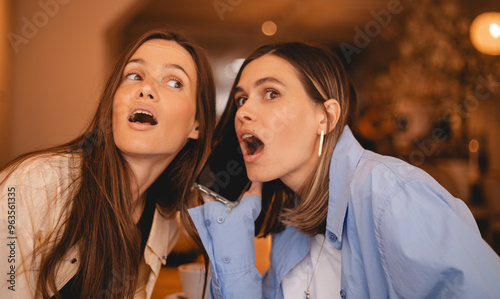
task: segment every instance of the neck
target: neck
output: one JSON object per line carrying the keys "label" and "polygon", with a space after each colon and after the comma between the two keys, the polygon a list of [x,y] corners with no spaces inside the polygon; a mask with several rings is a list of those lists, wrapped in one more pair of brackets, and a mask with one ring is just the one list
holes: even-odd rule
{"label": "neck", "polygon": [[134,194],[134,199],[136,199],[143,195],[144,193],[151,185],[160,175],[167,167],[173,159],[173,157],[165,159],[164,157],[160,158],[141,158],[127,157],[126,159],[129,164],[133,174],[133,180],[136,179],[132,183],[132,194]]}
{"label": "neck", "polygon": [[141,157],[125,156],[125,158],[129,164],[132,172],[131,181],[131,190],[133,197],[135,207],[134,216],[134,221],[137,222],[143,210],[145,201],[145,192],[167,167],[173,159],[174,156],[166,158],[164,157]]}
{"label": "neck", "polygon": [[316,154],[311,157],[307,163],[303,165],[299,168],[293,171],[288,173],[279,179],[295,193],[298,193],[300,189],[306,181],[310,176],[315,168],[320,158]]}

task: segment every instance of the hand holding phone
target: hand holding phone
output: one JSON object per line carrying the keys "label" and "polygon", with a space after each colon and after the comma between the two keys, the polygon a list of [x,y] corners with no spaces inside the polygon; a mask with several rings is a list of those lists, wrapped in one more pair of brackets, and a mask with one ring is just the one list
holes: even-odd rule
{"label": "hand holding phone", "polygon": [[250,187],[243,195],[243,197],[252,196],[257,196],[262,197],[263,182],[252,182],[250,183]]}
{"label": "hand holding phone", "polygon": [[208,188],[195,182],[193,188],[195,188],[201,191],[204,202],[214,201],[218,201],[226,205],[227,206],[229,211],[233,208],[238,205],[241,198],[236,200],[237,201],[230,201]]}
{"label": "hand holding phone", "polygon": [[249,181],[246,174],[246,169],[241,149],[238,140],[234,131],[234,125],[231,124],[225,127],[220,139],[216,141],[216,144],[211,153],[201,173],[196,182],[224,198],[230,201],[236,201],[240,198],[242,194],[247,188]]}

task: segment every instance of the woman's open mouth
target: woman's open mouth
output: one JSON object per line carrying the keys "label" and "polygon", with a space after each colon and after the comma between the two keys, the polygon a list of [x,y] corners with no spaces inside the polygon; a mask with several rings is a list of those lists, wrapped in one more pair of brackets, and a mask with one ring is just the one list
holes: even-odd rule
{"label": "woman's open mouth", "polygon": [[150,114],[150,112],[143,110],[135,110],[129,115],[128,120],[128,121],[132,123],[149,124],[153,126],[157,125],[159,123],[158,122],[151,112]]}
{"label": "woman's open mouth", "polygon": [[245,154],[249,156],[253,156],[256,155],[262,151],[264,147],[264,143],[258,138],[251,134],[247,133],[246,133],[241,136],[241,138],[244,144],[244,148]]}

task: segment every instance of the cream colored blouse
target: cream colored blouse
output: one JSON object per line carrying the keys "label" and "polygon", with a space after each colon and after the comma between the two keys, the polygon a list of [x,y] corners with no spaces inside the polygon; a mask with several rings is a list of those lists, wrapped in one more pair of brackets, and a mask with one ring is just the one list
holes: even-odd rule
{"label": "cream colored blouse", "polygon": [[[0,173],[0,240],[0,298],[41,298],[41,294],[35,294],[40,258],[32,259],[33,249],[43,243],[55,239],[48,240],[48,236],[61,225],[65,217],[63,210],[69,196],[74,192],[78,185],[74,184],[79,174],[78,160],[80,156],[67,154],[54,156],[42,155],[25,160],[5,181],[6,171]],[[165,218],[156,209],[151,229],[139,270],[139,280],[135,298],[150,298],[162,264],[165,264],[167,256],[174,246],[178,238],[179,232],[175,217]],[[56,285],[59,290],[75,275],[79,265],[78,256],[78,249],[76,246],[70,249],[59,265],[56,276]],[[116,279],[128,279],[121,273],[116,273]]]}

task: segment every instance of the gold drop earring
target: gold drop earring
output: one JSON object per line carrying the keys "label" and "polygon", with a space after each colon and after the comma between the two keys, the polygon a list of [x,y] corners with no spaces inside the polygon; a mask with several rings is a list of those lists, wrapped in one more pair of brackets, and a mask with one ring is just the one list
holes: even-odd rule
{"label": "gold drop earring", "polygon": [[318,157],[321,157],[323,144],[324,138],[324,132],[325,131],[321,130],[320,140],[319,144]]}

